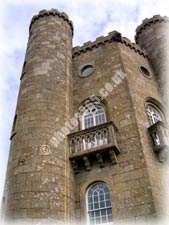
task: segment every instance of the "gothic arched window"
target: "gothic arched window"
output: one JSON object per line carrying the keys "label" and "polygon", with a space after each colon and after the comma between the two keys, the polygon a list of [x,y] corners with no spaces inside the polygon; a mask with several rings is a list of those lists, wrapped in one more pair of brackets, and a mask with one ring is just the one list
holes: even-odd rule
{"label": "gothic arched window", "polygon": [[112,207],[111,203],[110,194],[108,186],[105,183],[99,182],[89,187],[89,188],[87,191],[87,197],[86,195],[87,201],[87,207],[88,219],[88,223],[89,225],[104,224],[112,224],[113,219],[112,214]]}
{"label": "gothic arched window", "polygon": [[151,125],[152,125],[159,121],[163,121],[163,117],[161,112],[159,108],[155,105],[151,103],[147,103],[146,108],[147,113],[150,124]]}
{"label": "gothic arched window", "polygon": [[96,106],[98,107],[94,106],[96,107],[92,107],[86,110],[83,114],[82,124],[82,128],[85,129],[107,122],[107,120],[105,110],[102,106]]}

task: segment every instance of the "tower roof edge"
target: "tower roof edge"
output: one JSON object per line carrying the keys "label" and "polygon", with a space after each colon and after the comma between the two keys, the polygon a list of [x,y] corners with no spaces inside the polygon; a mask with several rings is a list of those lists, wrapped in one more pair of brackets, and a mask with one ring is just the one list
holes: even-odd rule
{"label": "tower roof edge", "polygon": [[81,46],[77,46],[73,48],[73,57],[79,56],[82,53],[84,53],[100,46],[100,45],[104,45],[108,43],[114,42],[118,42],[122,44],[123,44],[136,52],[144,57],[147,57],[147,52],[146,54],[145,50],[141,49],[139,45],[136,44],[131,42],[128,38],[124,37],[122,37],[121,33],[120,33],[116,31],[112,31],[106,36],[105,37],[103,36],[96,38],[96,40],[92,42],[90,41],[89,41],[85,43]]}
{"label": "tower roof edge", "polygon": [[63,12],[59,12],[57,9],[53,9],[53,8],[49,10],[44,10],[46,9],[39,11],[39,13],[38,14],[33,16],[30,24],[29,30],[29,32],[31,28],[33,24],[33,23],[41,17],[50,16],[58,16],[58,17],[63,19],[64,20],[70,25],[72,32],[72,37],[74,32],[73,25],[72,21],[68,18],[70,17],[65,13]]}
{"label": "tower roof edge", "polygon": [[153,24],[165,22],[169,22],[169,17],[165,16],[157,15],[152,16],[154,17],[144,19],[140,25],[138,27],[137,25],[135,39],[136,43],[138,43],[139,35],[144,31],[146,27],[151,26]]}

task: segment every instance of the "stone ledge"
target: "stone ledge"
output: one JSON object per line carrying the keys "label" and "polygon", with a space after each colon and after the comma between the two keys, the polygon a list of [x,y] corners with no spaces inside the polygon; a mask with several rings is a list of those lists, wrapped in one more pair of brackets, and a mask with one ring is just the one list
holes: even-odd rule
{"label": "stone ledge", "polygon": [[82,53],[84,53],[93,49],[93,48],[97,48],[101,45],[105,45],[106,43],[117,42],[121,43],[128,47],[136,52],[137,52],[144,57],[147,57],[147,53],[139,47],[140,46],[136,44],[131,42],[130,40],[124,37],[122,37],[121,33],[120,33],[116,31],[113,31],[109,33],[108,36],[103,36],[96,38],[96,40],[92,42],[90,41],[85,43],[81,46],[77,46],[73,48],[73,57],[79,56]]}
{"label": "stone ledge", "polygon": [[169,22],[169,17],[165,16],[163,17],[159,15],[154,15],[153,17],[148,19],[149,18],[147,18],[143,20],[141,25],[140,25],[136,28],[136,32],[135,39],[137,44],[138,42],[139,36],[146,28],[147,27],[152,25],[153,24],[165,22],[165,23],[168,22]]}
{"label": "stone ledge", "polygon": [[68,21],[66,22],[70,25],[72,32],[72,37],[74,32],[73,28],[73,24],[71,20],[69,20],[69,18],[67,14],[63,12],[60,12],[56,9],[52,9],[50,10],[41,10],[38,15],[33,16],[33,17],[30,24],[29,31],[30,31],[33,24],[33,23],[41,17],[48,16],[59,16],[57,17],[64,19],[62,20]]}

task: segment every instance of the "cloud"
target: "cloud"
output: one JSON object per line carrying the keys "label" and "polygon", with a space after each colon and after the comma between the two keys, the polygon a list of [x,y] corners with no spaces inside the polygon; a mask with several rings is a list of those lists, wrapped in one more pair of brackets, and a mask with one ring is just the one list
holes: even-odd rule
{"label": "cloud", "polygon": [[155,14],[168,15],[169,7],[165,0],[118,0],[68,0],[42,0],[38,1],[32,0],[6,0],[4,1],[0,1],[0,34],[1,32],[0,41],[1,45],[0,58],[1,67],[0,80],[0,103],[1,101],[0,110],[0,145],[1,163],[0,180],[2,181],[0,185],[0,198],[1,198],[8,154],[9,146],[9,140],[12,123],[14,115],[18,91],[22,66],[28,38],[30,21],[33,15],[37,14],[39,10],[44,9],[56,8],[67,13],[72,21],[73,21],[75,33],[74,38],[74,45],[82,45],[83,42],[95,40],[96,37],[104,35],[111,31],[116,30],[122,33],[122,35],[127,37],[134,41],[135,28],[141,23],[144,18],[151,17]]}

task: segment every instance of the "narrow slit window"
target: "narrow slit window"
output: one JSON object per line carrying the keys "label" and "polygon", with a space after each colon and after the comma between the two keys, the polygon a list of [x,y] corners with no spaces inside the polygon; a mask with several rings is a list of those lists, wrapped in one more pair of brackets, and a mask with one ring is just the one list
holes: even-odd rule
{"label": "narrow slit window", "polygon": [[17,117],[17,115],[15,115],[12,128],[12,132],[13,134],[16,130]]}

